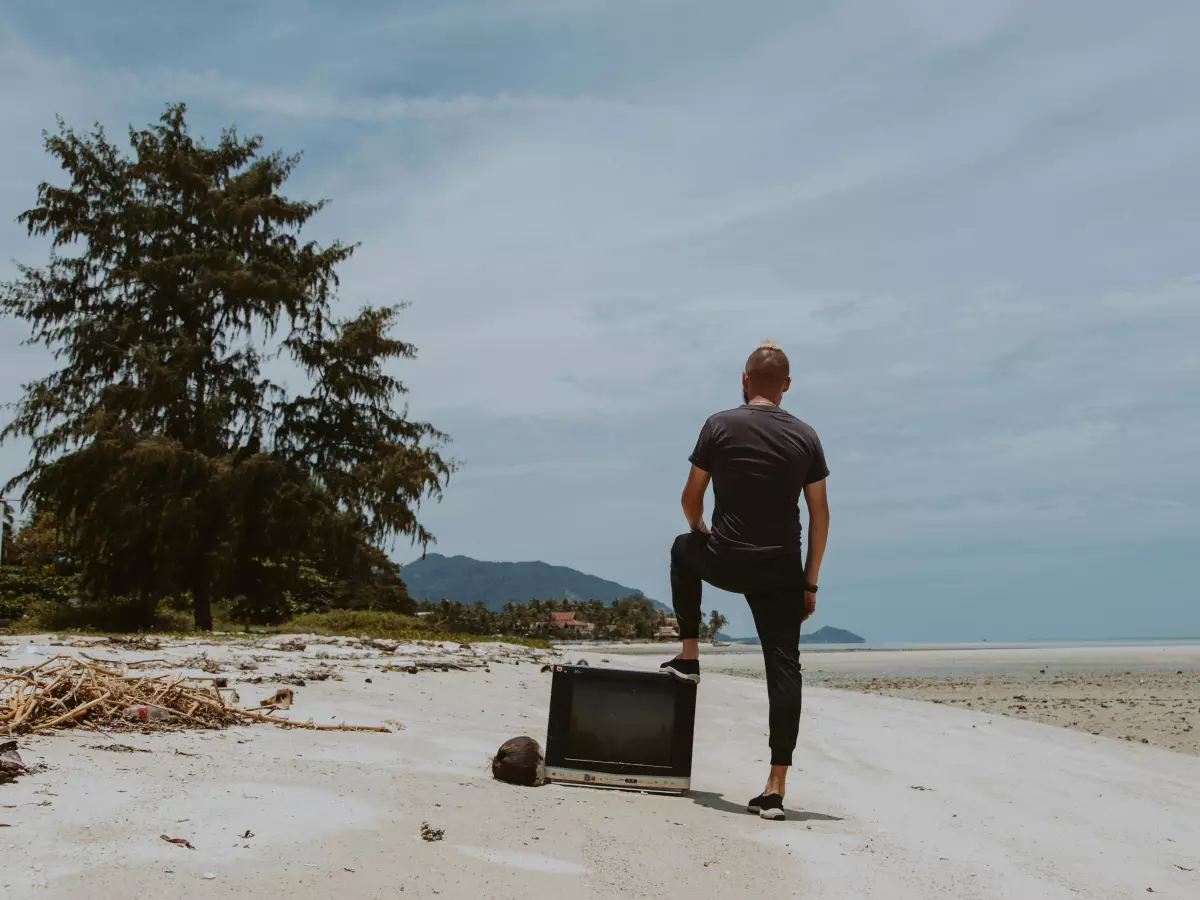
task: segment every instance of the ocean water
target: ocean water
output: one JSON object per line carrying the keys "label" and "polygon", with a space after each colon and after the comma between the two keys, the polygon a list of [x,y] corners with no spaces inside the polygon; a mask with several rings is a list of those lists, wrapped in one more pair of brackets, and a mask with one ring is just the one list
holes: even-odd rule
{"label": "ocean water", "polygon": [[[1200,670],[1200,640],[1190,638],[1177,640],[1136,640],[1027,642],[1011,643],[802,645],[801,660],[806,672],[833,675],[939,677],[982,672],[1024,671],[1040,673],[1041,669],[1083,670]],[[711,649],[703,655],[702,669],[731,674],[759,675],[762,670],[761,652],[756,645]]]}

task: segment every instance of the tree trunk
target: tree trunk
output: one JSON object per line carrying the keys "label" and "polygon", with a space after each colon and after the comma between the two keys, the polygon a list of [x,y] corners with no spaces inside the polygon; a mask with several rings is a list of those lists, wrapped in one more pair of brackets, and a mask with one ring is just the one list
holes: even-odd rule
{"label": "tree trunk", "polygon": [[208,553],[203,551],[199,556],[192,577],[192,594],[195,629],[199,631],[213,631],[213,622],[211,604],[211,583]]}
{"label": "tree trunk", "polygon": [[193,588],[193,603],[195,630],[200,631],[213,631],[213,622],[210,597],[207,583],[203,587],[197,586]]}

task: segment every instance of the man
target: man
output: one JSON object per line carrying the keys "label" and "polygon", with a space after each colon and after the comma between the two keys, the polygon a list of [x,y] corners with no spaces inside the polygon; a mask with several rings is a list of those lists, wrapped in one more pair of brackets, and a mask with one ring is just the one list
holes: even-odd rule
{"label": "man", "polygon": [[[690,459],[691,466],[681,503],[691,531],[675,539],[671,554],[672,599],[684,645],[679,656],[661,666],[675,676],[698,682],[702,582],[747,597],[764,655],[769,702],[771,766],[765,789],[747,807],[767,819],[784,819],[783,799],[799,726],[802,686],[799,646],[800,624],[815,612],[818,577],[830,521],[825,482],[828,471],[822,447],[814,429],[779,407],[791,383],[788,358],[779,346],[766,340],[748,358],[742,378],[744,406],[713,415],[706,421]],[[801,493],[808,507],[810,531],[807,559],[803,558],[799,506]],[[715,500],[711,532],[703,521],[704,496],[711,479]]]}

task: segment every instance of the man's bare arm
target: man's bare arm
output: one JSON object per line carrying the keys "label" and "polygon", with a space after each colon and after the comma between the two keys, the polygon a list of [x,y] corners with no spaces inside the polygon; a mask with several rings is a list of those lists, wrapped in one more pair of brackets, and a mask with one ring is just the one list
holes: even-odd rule
{"label": "man's bare arm", "polygon": [[692,464],[683,492],[681,503],[685,517],[691,530],[707,531],[704,521],[704,498],[711,478],[710,474]]}
{"label": "man's bare arm", "polygon": [[830,518],[825,479],[804,486],[804,494],[809,513],[808,549],[805,566],[805,576],[809,585],[817,585],[820,567],[827,543]]}

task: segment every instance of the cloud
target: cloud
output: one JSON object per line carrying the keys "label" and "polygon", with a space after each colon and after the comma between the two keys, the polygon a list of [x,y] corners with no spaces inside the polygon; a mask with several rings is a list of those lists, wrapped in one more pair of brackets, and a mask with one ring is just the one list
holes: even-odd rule
{"label": "cloud", "polygon": [[[398,372],[412,389],[413,410],[449,431],[467,467],[428,518],[444,550],[501,559],[543,557],[667,595],[665,561],[688,451],[706,414],[737,401],[739,363],[765,333],[790,349],[798,376],[789,407],[817,426],[831,455],[834,525],[820,620],[880,637],[1017,637],[1200,629],[1195,610],[1183,604],[1187,555],[1173,549],[1198,537],[1200,438],[1194,219],[1200,127],[1193,90],[1200,65],[1189,43],[1200,16],[1191,4],[1165,2],[1151,18],[1122,3],[911,0],[891,4],[759,2],[737,9],[715,1],[423,4],[242,10],[241,28],[166,9],[151,18],[0,19],[0,147],[8,161],[0,202],[18,211],[48,171],[35,136],[61,110],[72,122],[147,122],[168,99],[188,99],[202,134],[234,121],[276,146],[307,151],[293,190],[333,200],[313,232],[364,242],[343,276],[344,304],[414,300],[401,325],[422,355]],[[1093,576],[1119,559],[1140,559],[1138,619],[1121,605],[1126,592]],[[0,322],[2,394],[42,358],[7,356],[15,330]],[[0,228],[0,257],[39,258],[14,227]],[[154,40],[153,30],[190,28],[194,50]],[[740,631],[751,626],[737,600],[719,598]]]}

